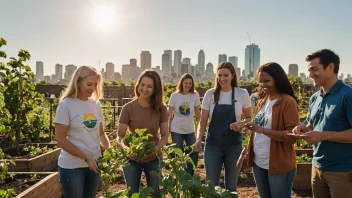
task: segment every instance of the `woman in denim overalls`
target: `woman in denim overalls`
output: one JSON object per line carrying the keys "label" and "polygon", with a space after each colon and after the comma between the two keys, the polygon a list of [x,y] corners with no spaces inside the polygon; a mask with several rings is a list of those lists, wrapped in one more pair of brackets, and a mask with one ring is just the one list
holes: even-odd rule
{"label": "woman in denim overalls", "polygon": [[195,150],[200,151],[202,144],[202,140],[209,118],[210,122],[206,138],[204,156],[204,160],[206,172],[206,181],[212,181],[213,185],[220,186],[220,176],[223,165],[224,166],[225,172],[225,188],[232,192],[236,191],[239,172],[241,167],[237,168],[236,166],[236,162],[240,155],[242,148],[242,135],[240,131],[245,122],[241,122],[241,114],[244,113],[247,122],[252,119],[252,111],[250,98],[247,91],[238,87],[237,78],[233,65],[228,62],[221,62],[217,67],[215,88],[208,90],[205,95],[203,100],[200,124],[199,123],[197,140],[195,144]]}

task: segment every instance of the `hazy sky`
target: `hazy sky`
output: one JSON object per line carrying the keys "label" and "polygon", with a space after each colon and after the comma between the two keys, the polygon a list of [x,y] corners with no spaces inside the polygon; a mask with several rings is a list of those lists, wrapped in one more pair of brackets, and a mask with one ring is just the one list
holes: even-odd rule
{"label": "hazy sky", "polygon": [[[340,55],[341,61],[340,71],[344,73],[352,73],[352,38],[352,1],[348,0],[333,1],[329,0],[254,0],[250,1],[222,0],[113,0],[109,1],[75,0],[0,0],[0,36],[8,40],[8,45],[2,49],[6,51],[9,56],[16,56],[19,49],[27,49],[33,57],[28,63],[35,70],[35,61],[44,61],[44,75],[53,73],[55,64],[93,65],[98,68],[100,59],[100,68],[105,67],[106,62],[114,62],[115,70],[121,72],[121,64],[128,64],[130,58],[135,58],[140,66],[140,54],[142,50],[150,51],[152,55],[152,66],[161,65],[161,55],[165,49],[182,50],[183,56],[191,58],[192,65],[197,64],[198,51],[204,49],[206,62],[211,62],[216,66],[218,62],[218,55],[223,53],[229,56],[238,56],[240,68],[244,69],[244,60],[245,46],[249,43],[247,32],[249,32],[252,42],[259,45],[261,52],[261,64],[271,61],[278,62],[287,72],[289,63],[295,63],[299,65],[299,72],[307,72],[307,63],[303,60],[307,54],[322,48],[330,48]],[[109,19],[98,14],[100,8],[108,8],[103,11]]]}

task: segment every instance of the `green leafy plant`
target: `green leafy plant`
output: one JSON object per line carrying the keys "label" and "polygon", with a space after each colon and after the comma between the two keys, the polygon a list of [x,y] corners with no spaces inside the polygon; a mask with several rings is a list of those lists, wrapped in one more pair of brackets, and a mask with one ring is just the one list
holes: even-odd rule
{"label": "green leafy plant", "polygon": [[167,167],[171,167],[170,172],[164,173],[159,173],[153,172],[152,175],[155,176],[159,176],[160,180],[160,185],[165,189],[162,193],[162,197],[168,197],[169,195],[174,198],[195,198],[199,197],[210,198],[226,197],[230,198],[233,197],[237,197],[237,193],[232,193],[226,190],[219,187],[214,186],[210,180],[207,185],[202,185],[201,180],[199,176],[192,176],[185,170],[187,162],[193,165],[194,170],[196,168],[194,164],[187,151],[189,149],[194,149],[190,147],[186,147],[184,153],[180,148],[175,148],[174,144],[167,146],[163,147],[162,151],[167,157],[160,161],[159,165],[159,169]]}
{"label": "green leafy plant", "polygon": [[154,135],[150,134],[146,134],[144,133],[148,130],[146,129],[137,129],[133,132],[128,132],[125,137],[123,141],[129,142],[129,148],[127,151],[127,155],[130,156],[136,156],[136,160],[138,161],[151,154],[156,152],[156,146],[154,142],[148,140]]}
{"label": "green leafy plant", "polygon": [[0,197],[3,198],[12,198],[17,195],[16,191],[13,189],[9,189],[5,190],[0,190]]}
{"label": "green leafy plant", "polygon": [[15,165],[14,161],[10,160],[8,160],[9,158],[9,156],[4,154],[4,153],[1,148],[0,151],[0,183],[1,183],[9,176],[11,178],[12,178],[14,177],[14,173],[10,173],[9,174],[8,169],[11,164]]}
{"label": "green leafy plant", "polygon": [[30,157],[34,157],[48,152],[53,151],[53,150],[57,148],[56,147],[52,148],[48,148],[47,146],[42,147],[42,148],[38,146],[36,147],[37,146],[28,145],[30,146],[25,146],[23,149],[23,151],[29,152]]}
{"label": "green leafy plant", "polygon": [[[36,104],[35,98],[38,94],[35,90],[35,83],[34,85],[35,75],[31,70],[30,66],[23,64],[30,59],[30,54],[25,50],[21,49],[18,54],[18,58],[10,57],[10,61],[6,65],[0,62],[0,75],[3,79],[1,84],[0,82],[0,92],[3,93],[4,100],[4,104],[3,108],[9,113],[7,114],[12,116],[5,120],[4,125],[9,129],[8,134],[12,141],[14,141],[16,145],[18,151],[20,140],[24,137],[23,133],[25,125],[28,122],[27,117],[28,113],[33,109]],[[1,47],[7,44],[6,40],[0,37],[0,47]],[[3,51],[0,51],[0,58],[7,58],[7,54]]]}
{"label": "green leafy plant", "polygon": [[298,155],[296,159],[297,163],[311,163],[312,162],[312,158],[306,154],[303,154],[299,156]]}
{"label": "green leafy plant", "polygon": [[118,192],[114,194],[112,194],[109,190],[109,186],[111,181],[119,176],[115,171],[115,170],[119,168],[123,165],[129,160],[126,156],[126,151],[122,149],[116,148],[115,147],[115,143],[113,142],[111,147],[104,150],[102,158],[99,159],[99,172],[104,190],[104,196],[107,198],[115,197],[120,196],[127,195],[129,189],[126,189],[126,193],[125,191]]}
{"label": "green leafy plant", "polygon": [[306,149],[312,149],[312,145],[307,142],[304,140],[297,140],[295,144],[295,148]]}
{"label": "green leafy plant", "polygon": [[[114,141],[111,147],[107,149],[103,152],[103,156],[99,160],[99,172],[104,190],[104,195],[106,198],[121,197],[126,197],[130,188],[128,188],[125,190],[113,193],[109,191],[110,182],[120,176],[115,171],[125,165],[129,160],[129,156],[135,155],[138,161],[139,160],[149,155],[155,151],[155,143],[148,140],[153,135],[149,134],[145,134],[146,129],[136,129],[135,132],[128,132],[123,140],[129,142],[130,146],[128,149],[124,149],[116,148]],[[142,190],[138,193],[134,193],[132,197],[146,197],[150,196],[153,191],[153,188],[147,188]]]}

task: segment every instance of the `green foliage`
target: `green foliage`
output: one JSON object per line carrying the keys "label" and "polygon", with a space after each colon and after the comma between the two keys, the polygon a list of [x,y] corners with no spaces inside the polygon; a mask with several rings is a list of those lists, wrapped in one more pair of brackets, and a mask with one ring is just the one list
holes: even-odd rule
{"label": "green foliage", "polygon": [[9,189],[5,190],[0,190],[0,198],[11,198],[17,195],[14,189]]}
{"label": "green foliage", "polygon": [[[129,160],[129,156],[134,156],[137,152],[137,160],[141,159],[155,151],[155,146],[154,142],[148,141],[150,134],[144,134],[147,129],[136,129],[134,133],[129,132],[126,136],[124,140],[130,142],[130,147],[126,149],[115,148],[115,143],[113,142],[111,147],[105,150],[103,154],[102,158],[99,159],[99,172],[104,190],[104,195],[106,198],[121,197],[126,197],[128,193],[129,188],[123,191],[118,192],[114,193],[109,192],[109,188],[110,182],[120,176],[115,171],[125,165]],[[150,188],[140,191],[140,193],[132,196],[148,197],[150,193]]]}
{"label": "green foliage", "polygon": [[129,80],[127,84],[127,86],[134,86],[135,84],[136,83],[132,80]]}
{"label": "green foliage", "polygon": [[172,93],[174,93],[176,90],[176,84],[170,83],[164,83],[164,95],[165,103],[168,104]]}
{"label": "green foliage", "polygon": [[[4,104],[3,108],[12,116],[8,119],[2,124],[8,129],[8,136],[15,142],[18,148],[20,141],[24,136],[22,132],[28,121],[27,116],[30,111],[34,108],[36,104],[35,99],[38,93],[35,90],[35,82],[34,84],[35,76],[31,70],[30,66],[23,64],[30,59],[30,54],[25,50],[21,49],[18,54],[18,58],[11,57],[9,62],[5,65],[4,63],[0,63],[0,69],[3,80],[0,86],[0,92],[3,93],[4,100]],[[6,45],[6,41],[1,38],[0,41],[0,47]],[[0,57],[6,58],[6,53],[0,50]]]}
{"label": "green foliage", "polygon": [[0,150],[0,183],[4,182],[4,181],[8,176],[12,178],[14,177],[14,174],[11,173],[11,175],[8,171],[8,169],[11,164],[15,165],[15,164],[12,160],[8,160],[9,156],[5,155],[1,149]]}
{"label": "green foliage", "polygon": [[304,104],[303,100],[302,99],[302,92],[301,88],[303,84],[302,79],[300,77],[296,77],[291,75],[288,76],[289,81],[291,84],[293,88],[295,96],[297,97],[298,101],[299,108],[300,106],[301,108]]}
{"label": "green foliage", "polygon": [[299,156],[298,155],[296,159],[297,163],[311,163],[312,162],[312,158],[305,153],[306,154],[303,154]]}
{"label": "green foliage", "polygon": [[99,159],[99,172],[101,179],[102,184],[104,188],[104,194],[106,198],[115,197],[119,197],[125,195],[127,195],[128,191],[129,190],[119,192],[114,194],[108,191],[109,185],[112,180],[117,178],[119,175],[114,171],[119,168],[123,165],[129,160],[126,156],[126,151],[122,149],[120,149],[114,148],[114,143],[113,141],[112,146],[112,147],[105,149],[102,158]]}
{"label": "green foliage", "polygon": [[162,197],[168,197],[168,195],[174,198],[196,198],[200,197],[209,198],[226,197],[230,198],[233,197],[237,197],[237,193],[231,193],[228,191],[219,187],[215,187],[210,180],[207,185],[202,185],[201,180],[199,176],[192,176],[184,170],[185,169],[187,162],[193,165],[194,170],[196,168],[194,164],[187,151],[194,148],[188,147],[185,148],[185,152],[178,148],[175,148],[174,144],[169,146],[165,146],[161,151],[168,157],[159,162],[159,169],[167,167],[171,167],[170,173],[159,173],[153,172],[152,175],[160,177],[160,185],[165,189],[162,193]]}
{"label": "green foliage", "polygon": [[295,144],[295,148],[306,149],[312,149],[312,145],[307,142],[304,140],[297,140]]}
{"label": "green foliage", "polygon": [[150,141],[147,140],[152,137],[154,136],[150,134],[143,134],[148,130],[146,129],[136,129],[135,132],[128,132],[125,137],[124,140],[128,142],[129,142],[129,148],[127,154],[129,156],[136,156],[136,161],[138,161],[151,154],[156,152],[156,146],[154,142]]}
{"label": "green foliage", "polygon": [[47,146],[42,147],[42,148],[38,146],[36,147],[37,146],[28,145],[30,146],[26,146],[22,149],[24,150],[22,151],[29,152],[30,157],[33,157],[38,156],[42,154],[47,153],[51,151],[52,151],[57,148],[56,146],[52,148],[48,148]]}
{"label": "green foliage", "polygon": [[244,133],[243,136],[243,147],[247,147],[249,143],[250,139],[250,133]]}

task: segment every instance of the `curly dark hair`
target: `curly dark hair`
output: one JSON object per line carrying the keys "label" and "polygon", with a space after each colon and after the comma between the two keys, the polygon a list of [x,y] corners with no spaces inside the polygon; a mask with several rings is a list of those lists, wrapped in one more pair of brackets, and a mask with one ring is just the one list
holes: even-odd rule
{"label": "curly dark hair", "polygon": [[326,69],[329,64],[332,63],[334,64],[334,73],[337,74],[338,74],[339,69],[340,59],[338,55],[333,51],[329,49],[321,49],[307,56],[305,60],[307,61],[307,62],[319,57],[320,61],[320,64],[322,64],[324,69]]}

